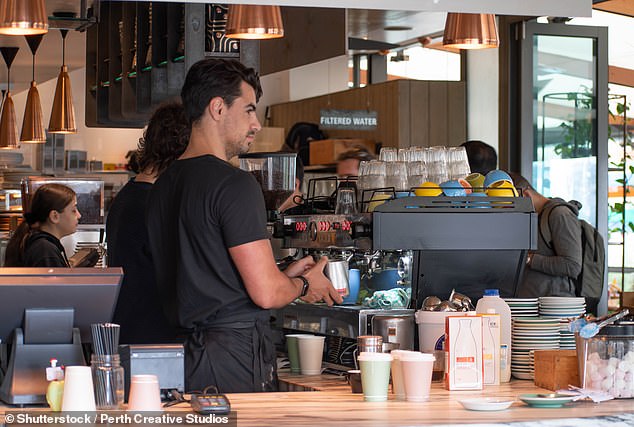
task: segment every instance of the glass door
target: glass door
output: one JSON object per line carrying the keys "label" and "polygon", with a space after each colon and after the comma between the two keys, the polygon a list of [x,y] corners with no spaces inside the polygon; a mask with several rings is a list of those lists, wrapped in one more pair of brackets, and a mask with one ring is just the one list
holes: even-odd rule
{"label": "glass door", "polygon": [[607,139],[608,114],[607,55],[607,28],[528,22],[522,26],[520,109],[521,136],[520,163],[522,173],[540,193],[548,197],[560,197],[566,200],[577,200],[583,204],[579,216],[598,227],[603,235],[607,237]]}
{"label": "glass door", "polygon": [[[578,200],[583,206],[578,215],[597,227],[607,241],[608,202],[608,27],[576,26],[559,23],[542,24],[533,21],[519,24],[516,31],[519,49],[514,53],[519,60],[519,76],[511,76],[519,80],[518,100],[514,108],[519,107],[517,134],[520,142],[518,153],[520,170],[539,192],[548,197],[559,197],[565,200]],[[604,287],[604,295],[598,306],[598,315],[607,312],[607,287]]]}

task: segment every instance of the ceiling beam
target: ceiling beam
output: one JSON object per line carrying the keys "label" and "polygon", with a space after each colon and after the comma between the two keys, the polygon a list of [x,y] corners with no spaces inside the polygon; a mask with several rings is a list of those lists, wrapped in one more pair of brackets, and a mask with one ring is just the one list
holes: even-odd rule
{"label": "ceiling beam", "polygon": [[[568,17],[591,17],[592,11],[592,0],[477,0],[394,0],[390,1],[380,0],[223,0],[223,3],[234,4],[255,4],[310,7],[338,8],[417,11],[442,12],[489,13],[504,15],[547,16]],[[187,2],[198,3],[208,3],[210,0],[187,0]],[[174,1],[172,0],[157,0],[161,1]]]}

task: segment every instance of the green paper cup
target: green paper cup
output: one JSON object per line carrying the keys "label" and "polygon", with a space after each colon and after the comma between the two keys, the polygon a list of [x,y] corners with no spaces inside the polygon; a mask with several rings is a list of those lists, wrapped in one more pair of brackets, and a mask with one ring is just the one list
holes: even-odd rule
{"label": "green paper cup", "polygon": [[375,402],[386,401],[387,399],[392,356],[386,353],[373,353],[361,352],[358,358],[360,366],[362,387],[365,401]]}
{"label": "green paper cup", "polygon": [[310,335],[312,334],[290,334],[285,336],[286,340],[287,352],[290,364],[290,369],[291,373],[295,373],[299,374],[301,370],[300,369],[300,365],[298,343],[298,336]]}

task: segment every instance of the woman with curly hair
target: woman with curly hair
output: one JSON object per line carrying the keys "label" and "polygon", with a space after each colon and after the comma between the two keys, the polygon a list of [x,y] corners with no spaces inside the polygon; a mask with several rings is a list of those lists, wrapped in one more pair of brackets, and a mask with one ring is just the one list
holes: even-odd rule
{"label": "woman with curly hair", "polygon": [[5,262],[5,267],[70,267],[65,251],[60,239],[75,232],[81,215],[78,211],[76,193],[70,188],[60,184],[51,183],[40,186],[34,194],[29,211],[24,214],[24,220],[13,234],[7,246]]}
{"label": "woman with curly hair", "polygon": [[169,325],[163,312],[157,290],[145,219],[147,198],[154,182],[167,167],[182,154],[188,143],[190,134],[190,127],[181,103],[171,102],[159,106],[152,116],[138,145],[137,158],[140,172],[127,183],[117,194],[108,213],[106,225],[108,265],[124,267],[124,275],[114,315],[114,322],[121,325],[120,343],[151,343],[172,342],[176,340],[176,333]]}

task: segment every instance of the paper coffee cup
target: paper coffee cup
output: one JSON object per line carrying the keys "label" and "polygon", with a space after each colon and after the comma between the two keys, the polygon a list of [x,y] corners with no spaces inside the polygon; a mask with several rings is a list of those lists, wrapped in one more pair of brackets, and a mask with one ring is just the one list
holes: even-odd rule
{"label": "paper coffee cup", "polygon": [[373,353],[361,352],[358,358],[361,372],[361,378],[364,397],[364,400],[375,402],[387,400],[391,364],[393,357],[387,353]]}
{"label": "paper coffee cup", "polygon": [[302,375],[317,375],[321,374],[321,368],[325,337],[320,336],[305,335],[301,336],[297,336],[298,343],[300,370]]}
{"label": "paper coffee cup", "polygon": [[67,366],[65,369],[65,376],[64,387],[61,410],[64,412],[71,411],[85,411],[87,412],[96,411],[96,405],[95,401],[92,377],[92,371],[90,366]]}
{"label": "paper coffee cup", "polygon": [[290,334],[285,336],[286,340],[287,352],[290,365],[290,369],[291,373],[295,373],[299,374],[301,372],[299,354],[298,341],[298,337],[308,335],[313,336],[310,334]]}
{"label": "paper coffee cup", "polygon": [[407,401],[420,402],[426,401],[429,399],[434,359],[433,354],[422,353],[418,352],[410,352],[400,355],[400,362],[402,373],[404,389]]}
{"label": "paper coffee cup", "polygon": [[392,390],[397,400],[405,400],[406,396],[404,387],[402,371],[402,367],[400,362],[401,356],[412,351],[406,350],[392,350],[390,354],[393,356],[391,367],[392,386]]}

